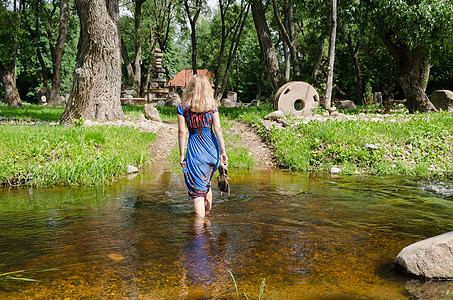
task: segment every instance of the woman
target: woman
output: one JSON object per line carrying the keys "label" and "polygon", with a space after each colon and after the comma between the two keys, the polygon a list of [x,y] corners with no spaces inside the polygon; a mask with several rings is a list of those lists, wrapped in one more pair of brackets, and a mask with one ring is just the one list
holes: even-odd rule
{"label": "woman", "polygon": [[[223,164],[227,165],[228,159],[226,153],[219,115],[213,93],[213,90],[207,77],[203,75],[195,75],[190,80],[183,95],[183,102],[179,104],[177,109],[178,115],[178,137],[180,156],[180,163],[183,168],[188,193],[194,200],[195,213],[201,217],[205,217],[206,211],[211,209],[212,203],[212,197],[211,180],[219,165],[219,159]],[[186,123],[189,130],[189,135],[186,155],[184,155],[185,141],[186,132],[185,127]]]}

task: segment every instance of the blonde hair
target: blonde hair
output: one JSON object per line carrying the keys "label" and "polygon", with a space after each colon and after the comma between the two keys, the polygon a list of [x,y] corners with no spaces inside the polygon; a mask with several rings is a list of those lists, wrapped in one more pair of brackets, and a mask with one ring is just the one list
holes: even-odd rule
{"label": "blonde hair", "polygon": [[216,106],[216,102],[214,98],[214,92],[210,82],[206,76],[200,74],[198,75],[194,75],[190,80],[183,94],[183,98],[186,102],[185,106],[189,109],[194,112],[204,112],[214,110]]}

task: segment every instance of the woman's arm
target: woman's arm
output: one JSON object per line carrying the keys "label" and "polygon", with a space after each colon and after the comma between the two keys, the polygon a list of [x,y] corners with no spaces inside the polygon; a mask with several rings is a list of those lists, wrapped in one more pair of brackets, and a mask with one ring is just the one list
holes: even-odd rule
{"label": "woman's arm", "polygon": [[226,166],[228,163],[228,158],[226,153],[224,140],[221,126],[220,121],[219,113],[217,110],[213,115],[213,123],[214,131],[218,140],[220,151],[220,159]]}
{"label": "woman's arm", "polygon": [[185,139],[186,135],[185,120],[183,115],[178,114],[178,140],[180,156],[180,162],[181,166],[184,166],[185,164],[185,152],[184,154],[185,146]]}

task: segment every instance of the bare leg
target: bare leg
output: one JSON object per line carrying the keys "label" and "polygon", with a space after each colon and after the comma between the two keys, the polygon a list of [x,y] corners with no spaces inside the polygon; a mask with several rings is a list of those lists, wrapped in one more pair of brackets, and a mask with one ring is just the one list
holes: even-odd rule
{"label": "bare leg", "polygon": [[194,199],[194,203],[195,213],[199,216],[204,218],[205,216],[205,206],[204,202],[205,198],[203,197],[197,197],[195,198]]}
{"label": "bare leg", "polygon": [[205,211],[207,211],[211,210],[212,206],[212,201],[213,197],[212,194],[212,190],[211,187],[206,195],[204,203],[205,205]]}

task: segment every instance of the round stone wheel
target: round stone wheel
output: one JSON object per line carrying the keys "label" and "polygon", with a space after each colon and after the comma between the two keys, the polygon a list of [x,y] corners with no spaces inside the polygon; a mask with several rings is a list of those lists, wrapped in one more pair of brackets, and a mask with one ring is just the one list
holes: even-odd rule
{"label": "round stone wheel", "polygon": [[287,83],[280,88],[277,92],[274,98],[275,99],[274,103],[277,103],[277,109],[280,110],[286,114],[292,114],[296,116],[304,116],[313,114],[313,109],[317,108],[319,101],[319,96],[317,92],[314,87],[309,84],[305,82],[299,81],[295,81]]}

